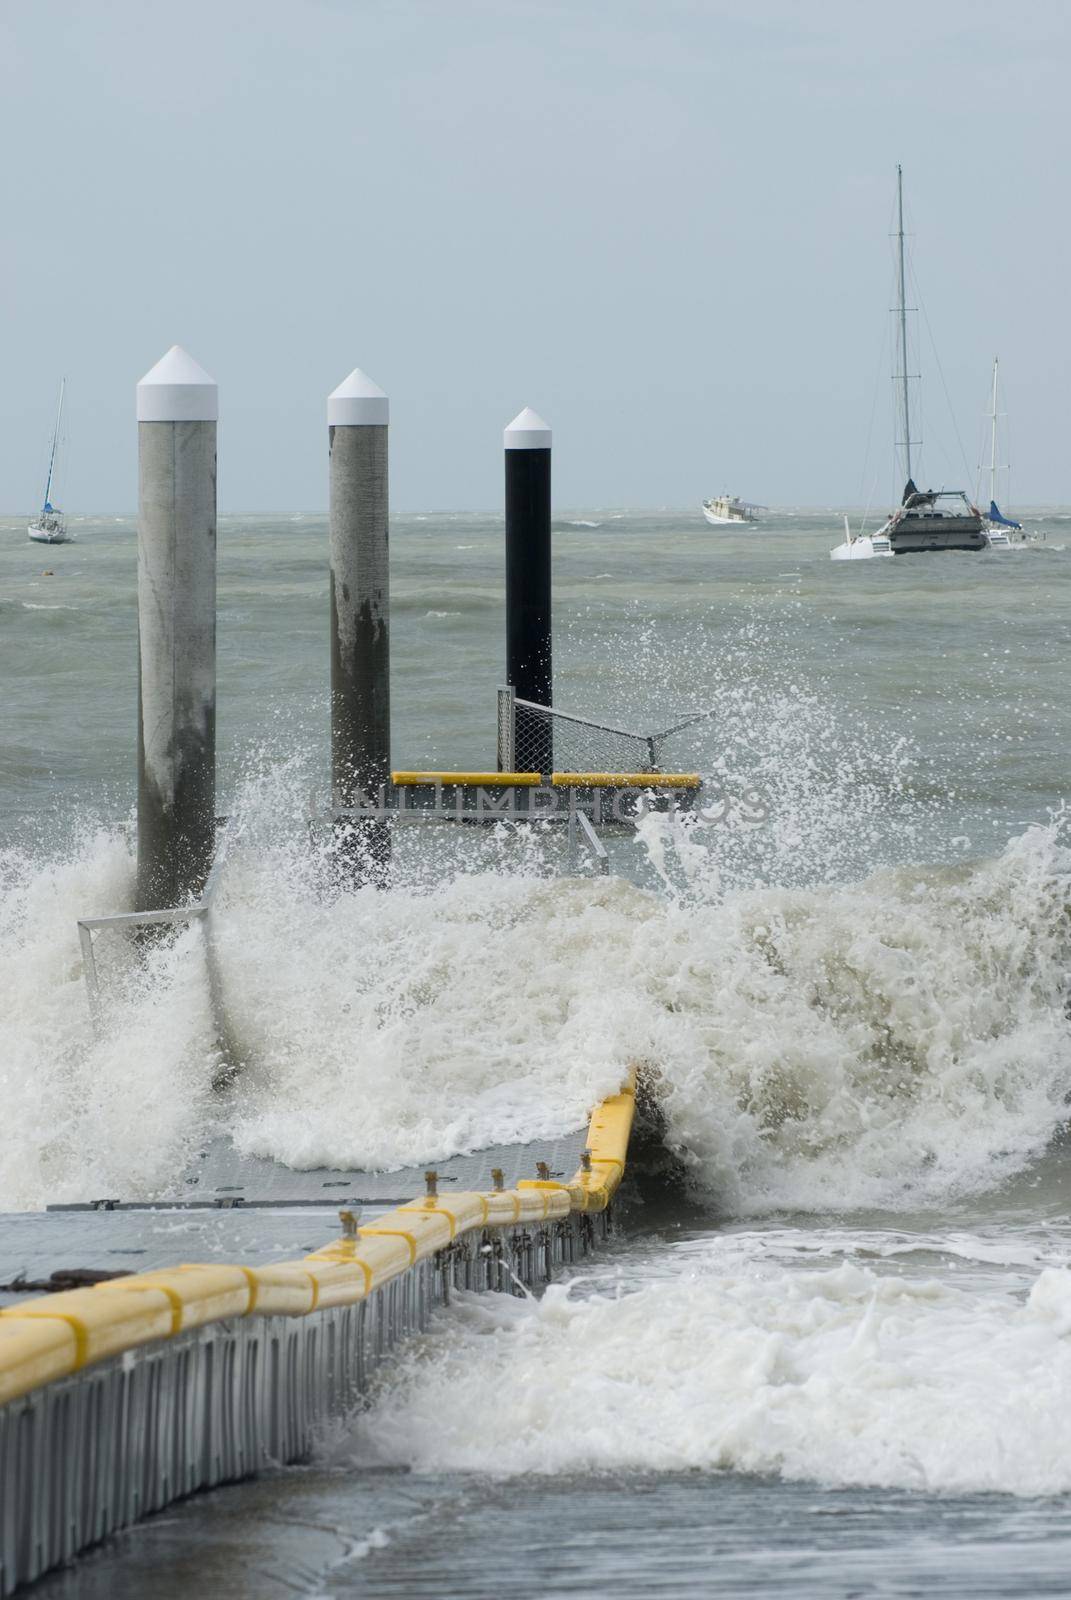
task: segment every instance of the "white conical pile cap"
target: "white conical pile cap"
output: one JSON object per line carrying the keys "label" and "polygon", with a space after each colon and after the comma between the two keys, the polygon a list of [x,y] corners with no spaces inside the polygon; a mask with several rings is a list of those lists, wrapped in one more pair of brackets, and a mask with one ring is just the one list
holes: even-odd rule
{"label": "white conical pile cap", "polygon": [[137,384],[137,421],[214,421],[218,419],[218,384],[182,347],[175,344]]}
{"label": "white conical pile cap", "polygon": [[329,426],[386,425],[389,421],[389,398],[361,369],[354,369],[344,381],[329,395],[327,405],[327,418]]}
{"label": "white conical pile cap", "polygon": [[504,430],[504,449],[550,449],[552,442],[552,433],[545,421],[531,408],[525,407]]}

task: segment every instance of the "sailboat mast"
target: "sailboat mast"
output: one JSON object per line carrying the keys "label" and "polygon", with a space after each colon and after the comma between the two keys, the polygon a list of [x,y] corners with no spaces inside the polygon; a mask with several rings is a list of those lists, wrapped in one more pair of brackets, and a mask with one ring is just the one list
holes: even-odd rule
{"label": "sailboat mast", "polygon": [[60,432],[65,385],[65,376],[61,381],[56,422],[52,442],[44,503],[47,508],[50,501],[51,486]]}
{"label": "sailboat mast", "polygon": [[903,219],[902,168],[898,163],[897,171],[898,185],[898,284],[901,382],[902,388],[901,392],[904,427],[904,443],[907,480],[912,478],[907,343],[906,281],[905,276],[905,253]]}
{"label": "sailboat mast", "polygon": [[994,358],[993,372],[991,412],[991,434],[990,495],[991,504],[996,504],[997,474],[997,406],[998,380],[998,359]]}

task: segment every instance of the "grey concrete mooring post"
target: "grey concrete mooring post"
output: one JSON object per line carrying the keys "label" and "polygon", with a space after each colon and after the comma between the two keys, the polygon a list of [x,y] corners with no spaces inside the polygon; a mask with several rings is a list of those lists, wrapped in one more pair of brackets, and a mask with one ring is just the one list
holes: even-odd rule
{"label": "grey concrete mooring post", "polygon": [[218,392],[216,383],[181,347],[173,346],[136,386],[139,451],[138,560],[139,678],[137,910],[167,908],[199,894],[212,862],[215,830],[216,607],[216,484]]}
{"label": "grey concrete mooring post", "polygon": [[[543,705],[552,704],[551,569],[551,430],[534,411],[527,407],[504,430],[505,480],[506,679],[518,698]],[[514,747],[519,770],[549,773],[553,770],[552,720],[517,706]]]}
{"label": "grey concrete mooring post", "polygon": [[[331,575],[330,580],[331,724],[333,807],[337,810],[374,800],[391,776],[390,705],[388,485],[388,396],[356,368],[328,398],[330,480],[329,511]],[[339,838],[353,842],[346,855],[353,876],[381,882],[389,864],[391,843],[386,819],[340,825]]]}

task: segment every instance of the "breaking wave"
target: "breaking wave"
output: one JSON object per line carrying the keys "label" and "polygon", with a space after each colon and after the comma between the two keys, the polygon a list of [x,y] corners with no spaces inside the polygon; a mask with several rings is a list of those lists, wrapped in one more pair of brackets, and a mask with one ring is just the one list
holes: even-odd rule
{"label": "breaking wave", "polygon": [[212,1033],[199,928],[141,955],[99,943],[112,1009],[103,1037],[89,1035],[74,916],[129,906],[134,872],[128,844],[116,833],[88,836],[66,861],[44,867],[24,856],[4,857],[0,952],[8,982],[0,1072],[9,1118],[0,1202],[10,1208],[105,1191],[147,1192],[165,1183],[208,1126],[228,1125],[243,1148],[301,1167],[332,1163],[387,1168],[498,1142],[553,1135],[573,1128],[636,1062],[698,1190],[725,1212],[910,1207],[991,1187],[1030,1164],[1064,1123],[1071,1080],[1071,1045],[1066,1018],[1071,857],[1059,823],[1028,830],[993,858],[965,866],[887,869],[846,887],[720,889],[713,855],[695,836],[648,817],[641,835],[665,881],[657,893],[617,879],[551,878],[542,852],[554,843],[498,831],[478,845],[483,857],[443,879],[441,862],[416,861],[391,892],[333,893],[322,856],[294,848],[288,819],[272,804],[273,826],[236,850],[226,869],[217,924],[228,1020],[244,1068],[225,1097],[210,1090],[220,1057]]}

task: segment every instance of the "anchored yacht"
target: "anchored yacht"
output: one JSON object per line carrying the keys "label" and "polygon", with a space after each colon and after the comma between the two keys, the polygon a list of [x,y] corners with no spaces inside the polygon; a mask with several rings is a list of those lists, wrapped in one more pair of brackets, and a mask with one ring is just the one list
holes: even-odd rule
{"label": "anchored yacht", "polygon": [[61,430],[65,384],[65,378],[61,383],[56,423],[51,445],[48,473],[42,511],[27,525],[27,533],[30,540],[41,543],[54,544],[73,542],[75,536],[68,531],[62,512],[51,504],[50,497],[52,491],[57,451]]}
{"label": "anchored yacht", "polygon": [[894,374],[899,400],[899,423],[904,433],[900,442],[907,477],[900,505],[874,534],[853,534],[845,518],[846,541],[829,552],[832,560],[847,560],[944,551],[981,551],[990,547],[985,518],[962,490],[919,490],[912,474],[912,442],[909,384],[902,168],[897,167],[898,263],[898,349],[899,371]]}

